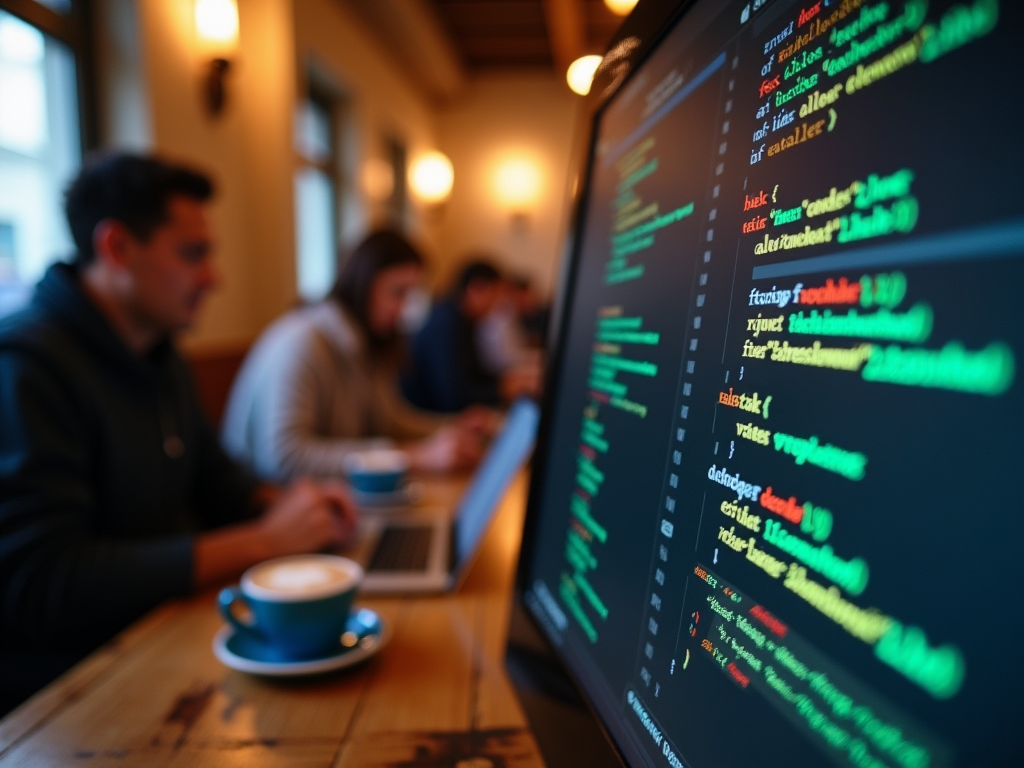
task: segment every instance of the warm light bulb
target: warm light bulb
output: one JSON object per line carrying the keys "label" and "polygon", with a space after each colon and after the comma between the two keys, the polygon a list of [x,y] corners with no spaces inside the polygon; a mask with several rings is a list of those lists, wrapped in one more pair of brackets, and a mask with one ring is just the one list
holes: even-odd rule
{"label": "warm light bulb", "polygon": [[537,166],[529,160],[518,158],[511,158],[502,163],[497,169],[494,178],[496,195],[511,210],[521,212],[533,206],[540,194],[541,184],[540,172]]}
{"label": "warm light bulb", "polygon": [[413,190],[422,201],[428,203],[437,203],[446,199],[451,192],[454,176],[452,163],[445,155],[439,152],[433,151],[425,154],[418,159],[411,168],[409,181]]}
{"label": "warm light bulb", "polygon": [[196,26],[199,37],[208,42],[232,44],[238,37],[238,11],[234,0],[196,0],[194,9]]}
{"label": "warm light bulb", "polygon": [[566,77],[569,87],[576,93],[580,95],[588,95],[594,75],[602,60],[600,55],[586,55],[577,59],[569,66]]}
{"label": "warm light bulb", "polygon": [[637,3],[637,0],[604,0],[606,6],[614,13],[621,16],[624,16],[630,13]]}

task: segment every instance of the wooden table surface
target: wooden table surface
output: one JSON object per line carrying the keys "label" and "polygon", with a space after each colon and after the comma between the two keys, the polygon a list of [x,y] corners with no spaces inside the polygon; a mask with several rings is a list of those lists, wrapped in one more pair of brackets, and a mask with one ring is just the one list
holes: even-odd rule
{"label": "wooden table surface", "polygon": [[[226,668],[212,655],[212,639],[222,624],[215,603],[216,590],[163,605],[0,721],[0,766],[184,766],[188,768],[246,766],[364,767],[458,766],[462,768],[522,768],[544,765],[502,663],[526,487],[522,476],[512,486],[466,580],[457,594],[425,597],[360,598],[356,602],[376,610],[391,627],[390,642],[381,652],[359,665],[323,676],[300,679],[260,678]],[[456,496],[461,483],[433,481],[427,492],[432,501]]]}

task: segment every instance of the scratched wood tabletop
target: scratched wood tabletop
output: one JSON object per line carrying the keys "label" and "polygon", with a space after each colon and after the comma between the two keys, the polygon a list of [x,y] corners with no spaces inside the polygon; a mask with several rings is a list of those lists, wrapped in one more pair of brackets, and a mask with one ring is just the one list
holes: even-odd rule
{"label": "scratched wood tabletop", "polygon": [[[0,722],[0,766],[18,766],[106,766],[269,767],[273,766],[394,767],[525,768],[544,765],[502,664],[525,496],[525,479],[520,476],[509,491],[466,580],[456,595],[359,599],[358,603],[376,610],[392,630],[387,647],[359,665],[322,676],[298,679],[260,678],[226,668],[212,654],[212,639],[222,623],[215,605],[215,591],[166,604],[138,622]],[[458,493],[458,483],[433,481],[428,492],[432,500],[451,498]]]}

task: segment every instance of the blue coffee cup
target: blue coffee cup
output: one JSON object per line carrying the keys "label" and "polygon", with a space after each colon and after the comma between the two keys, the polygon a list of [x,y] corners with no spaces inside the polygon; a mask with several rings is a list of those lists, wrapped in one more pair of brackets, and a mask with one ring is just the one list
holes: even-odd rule
{"label": "blue coffee cup", "polygon": [[380,448],[353,453],[345,457],[344,468],[350,483],[356,491],[367,494],[395,492],[401,487],[405,480],[409,467],[408,455],[401,450]]}
{"label": "blue coffee cup", "polygon": [[[347,558],[330,555],[297,555],[269,560],[252,567],[243,574],[239,584],[222,590],[218,598],[220,612],[236,631],[266,645],[284,659],[298,660],[318,658],[337,653],[342,647],[340,639],[345,630],[354,599],[363,577],[363,571],[359,564]],[[240,619],[235,610],[239,604],[248,607],[249,619]]]}

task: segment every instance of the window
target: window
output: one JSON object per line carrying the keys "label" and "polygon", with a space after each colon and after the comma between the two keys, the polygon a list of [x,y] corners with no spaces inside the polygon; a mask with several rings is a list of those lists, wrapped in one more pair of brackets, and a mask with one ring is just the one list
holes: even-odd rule
{"label": "window", "polygon": [[337,132],[335,116],[336,100],[319,90],[311,89],[309,96],[300,106],[296,136],[296,140],[300,163],[295,180],[297,276],[298,293],[303,300],[310,301],[322,298],[330,288],[336,276],[336,254],[338,238],[338,165]]}
{"label": "window", "polygon": [[0,6],[0,316],[19,306],[49,264],[71,254],[73,247],[62,213],[62,190],[81,163],[82,139],[79,86],[82,52],[81,18],[72,13],[71,0],[48,0],[44,3],[18,2],[18,16]]}

